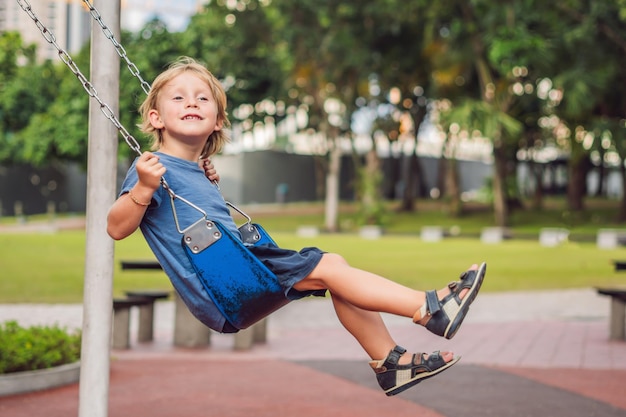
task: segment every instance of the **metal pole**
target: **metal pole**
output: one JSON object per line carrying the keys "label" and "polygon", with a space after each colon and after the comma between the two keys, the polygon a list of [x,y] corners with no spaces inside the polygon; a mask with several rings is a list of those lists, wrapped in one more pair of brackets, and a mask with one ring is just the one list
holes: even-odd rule
{"label": "metal pole", "polygon": [[[87,192],[86,247],[83,308],[83,331],[79,396],[79,417],[106,417],[108,412],[109,377],[112,311],[112,292],[114,248],[113,240],[106,234],[106,220],[108,209],[115,200],[117,152],[118,143],[117,130],[102,114],[99,104],[91,99],[89,110]],[[109,105],[116,115],[119,113],[119,56],[97,25],[92,24],[91,42],[91,80],[101,99]],[[114,35],[119,39],[120,25],[120,0],[99,0],[94,3]]]}

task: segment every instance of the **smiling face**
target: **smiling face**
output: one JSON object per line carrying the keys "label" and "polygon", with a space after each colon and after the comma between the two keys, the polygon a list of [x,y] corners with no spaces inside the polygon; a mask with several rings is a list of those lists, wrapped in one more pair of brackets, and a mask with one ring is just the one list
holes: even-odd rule
{"label": "smiling face", "polygon": [[188,145],[202,147],[213,132],[221,130],[224,124],[218,117],[218,107],[208,84],[192,72],[186,71],[173,78],[165,84],[158,94],[157,105],[155,109],[150,110],[149,115],[151,125],[162,132],[163,145],[167,146],[168,142],[175,141],[182,142]]}

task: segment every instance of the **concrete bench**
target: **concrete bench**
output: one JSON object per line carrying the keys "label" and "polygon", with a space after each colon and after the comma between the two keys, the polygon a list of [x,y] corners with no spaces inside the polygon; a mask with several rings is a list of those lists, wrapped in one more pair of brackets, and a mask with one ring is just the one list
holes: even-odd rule
{"label": "concrete bench", "polygon": [[162,270],[161,265],[157,261],[147,260],[135,260],[131,261],[122,261],[120,262],[122,270]]}
{"label": "concrete bench", "polygon": [[[179,347],[192,348],[200,348],[209,346],[210,342],[211,330],[193,316],[177,293],[175,294],[175,314],[174,337],[174,345]],[[255,343],[265,343],[267,340],[267,317],[246,329],[240,331],[234,334],[234,339],[233,350],[250,350]]]}
{"label": "concrete bench", "polygon": [[134,290],[132,291],[126,291],[126,295],[130,298],[141,298],[148,299],[150,302],[139,306],[138,342],[148,342],[153,340],[154,330],[154,304],[157,300],[166,299],[170,296],[170,291],[152,290]]}
{"label": "concrete bench", "polygon": [[626,270],[626,261],[620,260],[614,260],[613,263],[615,268],[615,272],[623,271]]}
{"label": "concrete bench", "polygon": [[302,225],[297,228],[296,235],[299,237],[310,238],[314,238],[319,236],[320,232],[319,233],[319,228],[315,226],[306,225]]}
{"label": "concrete bench", "polygon": [[597,233],[596,243],[598,248],[603,249],[614,249],[626,242],[626,230],[620,229],[600,229]]}
{"label": "concrete bench", "polygon": [[132,307],[141,307],[149,304],[153,304],[153,300],[147,298],[133,297],[129,297],[127,298],[117,298],[113,299],[113,312],[112,335],[112,347],[115,349],[130,349],[130,311]]}
{"label": "concrete bench", "polygon": [[569,230],[562,228],[541,228],[539,239],[541,246],[550,247],[554,247],[566,242],[567,242],[569,235]]}
{"label": "concrete bench", "polygon": [[[204,347],[210,345],[210,336],[211,330],[192,315],[178,294],[174,290],[175,298],[174,346],[196,348]],[[146,291],[129,291],[126,295],[137,297],[145,296],[151,301],[141,305],[139,317],[139,342],[149,341],[153,339],[154,313],[154,303],[158,298],[163,298],[163,291],[144,290]],[[267,317],[249,328],[234,334],[234,341],[233,350],[246,350],[251,348],[254,343],[265,343],[267,339]],[[123,270],[162,270],[161,265],[155,260],[128,260],[120,262]]]}
{"label": "concrete bench", "polygon": [[439,226],[424,226],[421,230],[420,237],[422,241],[429,242],[437,242],[443,240],[443,228]]}
{"label": "concrete bench", "polygon": [[381,238],[383,234],[383,229],[381,226],[373,225],[368,225],[366,226],[362,226],[359,230],[359,236],[364,239],[375,240]]}
{"label": "concrete bench", "polygon": [[610,339],[617,340],[626,340],[626,287],[624,288],[597,288],[598,294],[611,297],[609,334]]}
{"label": "concrete bench", "polygon": [[506,229],[501,227],[488,227],[482,229],[480,238],[482,243],[489,244],[498,244],[502,242],[505,238],[507,233]]}

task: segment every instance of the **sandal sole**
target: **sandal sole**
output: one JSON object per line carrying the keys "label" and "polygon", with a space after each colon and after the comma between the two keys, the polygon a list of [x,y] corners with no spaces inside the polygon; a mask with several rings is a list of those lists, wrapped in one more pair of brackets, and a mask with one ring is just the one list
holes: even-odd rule
{"label": "sandal sole", "polygon": [[461,301],[461,305],[459,307],[459,311],[454,320],[449,323],[443,335],[447,339],[454,337],[460,327],[468,312],[470,306],[475,299],[480,289],[486,273],[487,264],[483,262],[476,271],[476,277],[474,283],[465,296]]}
{"label": "sandal sole", "polygon": [[440,367],[430,372],[425,372],[418,374],[415,378],[400,386],[394,388],[384,392],[388,396],[393,396],[402,392],[412,387],[425,380],[437,375],[446,370],[458,362],[462,358],[459,356],[455,356],[451,361]]}

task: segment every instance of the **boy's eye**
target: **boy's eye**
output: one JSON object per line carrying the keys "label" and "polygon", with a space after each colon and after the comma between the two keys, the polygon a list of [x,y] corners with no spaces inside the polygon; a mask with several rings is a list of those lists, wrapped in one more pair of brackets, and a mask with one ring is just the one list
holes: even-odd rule
{"label": "boy's eye", "polygon": [[206,97],[201,97],[203,96],[199,97],[198,96],[198,100],[204,101],[208,101],[208,98]]}
{"label": "boy's eye", "polygon": [[181,96],[176,96],[172,99],[177,100],[181,100],[184,98]]}

